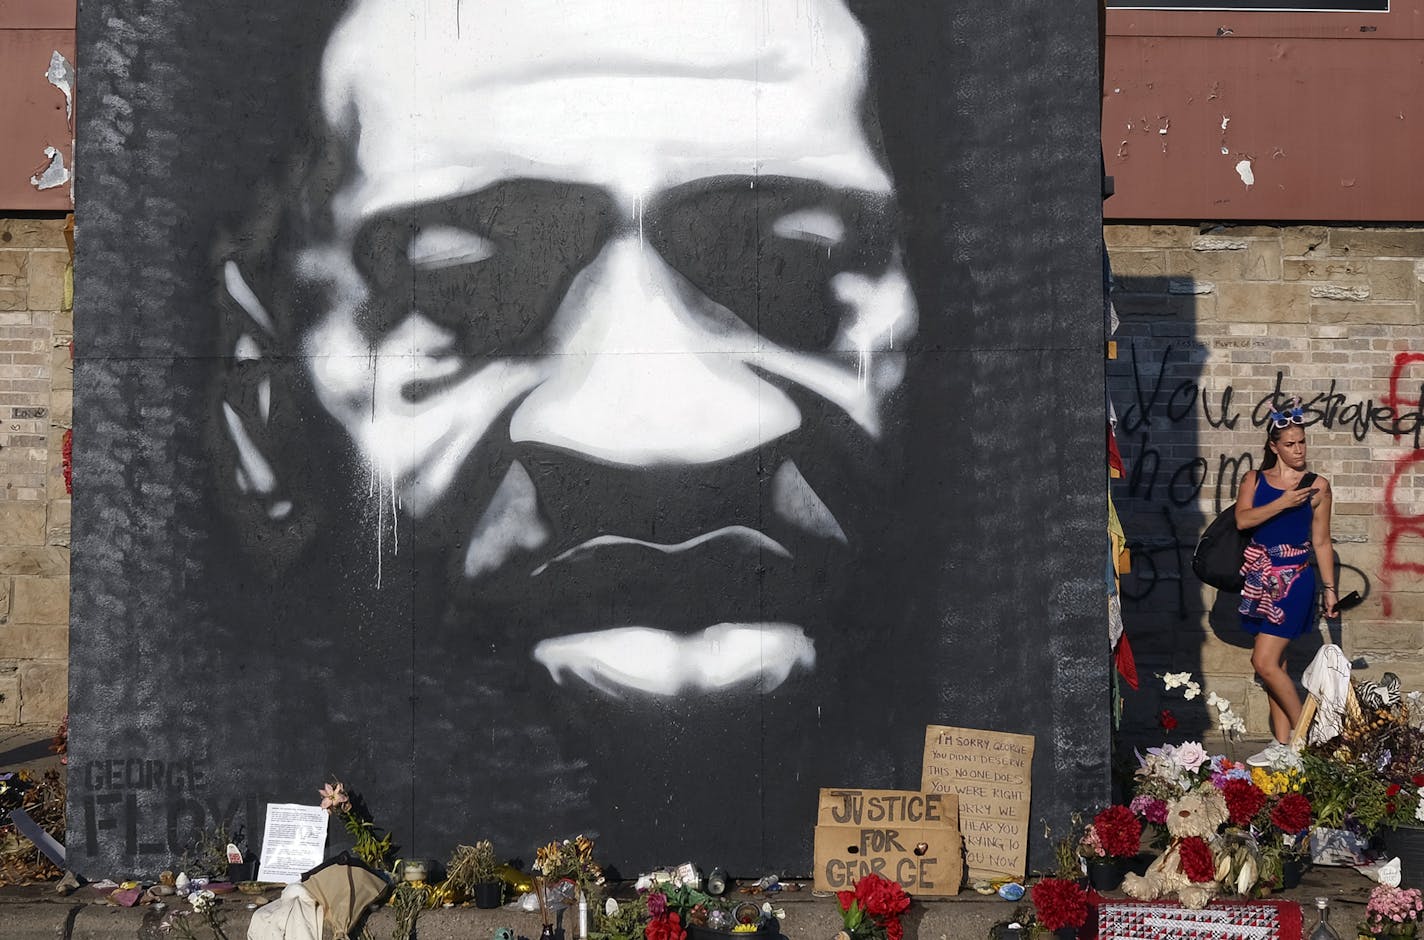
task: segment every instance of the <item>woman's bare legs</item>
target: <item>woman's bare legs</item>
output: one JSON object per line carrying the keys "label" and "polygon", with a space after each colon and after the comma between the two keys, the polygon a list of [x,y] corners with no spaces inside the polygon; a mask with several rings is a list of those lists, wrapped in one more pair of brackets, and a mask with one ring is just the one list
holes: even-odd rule
{"label": "woman's bare legs", "polygon": [[1285,652],[1289,643],[1288,639],[1263,633],[1257,633],[1251,659],[1252,667],[1260,679],[1269,699],[1271,727],[1276,741],[1287,744],[1303,709],[1294,684],[1285,669]]}

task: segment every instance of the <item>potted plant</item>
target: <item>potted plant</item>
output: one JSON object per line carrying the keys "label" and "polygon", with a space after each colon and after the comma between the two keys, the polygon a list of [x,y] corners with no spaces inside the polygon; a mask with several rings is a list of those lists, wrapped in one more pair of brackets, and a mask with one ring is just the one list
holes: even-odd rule
{"label": "potted plant", "polygon": [[1417,936],[1420,915],[1424,912],[1424,897],[1418,889],[1379,885],[1371,891],[1366,910],[1366,919],[1359,924],[1358,934],[1361,939],[1370,938],[1413,938]]}
{"label": "potted plant", "polygon": [[1078,854],[1084,859],[1089,881],[1093,888],[1100,891],[1117,889],[1122,882],[1130,862],[1139,854],[1142,832],[1141,822],[1133,811],[1125,806],[1113,805],[1096,814],[1092,822],[1086,826],[1078,845]]}
{"label": "potted plant", "polygon": [[447,862],[445,883],[451,891],[474,900],[476,907],[483,909],[491,909],[499,907],[503,899],[503,882],[498,878],[496,856],[492,843],[488,840],[481,840],[472,845],[458,845]]}

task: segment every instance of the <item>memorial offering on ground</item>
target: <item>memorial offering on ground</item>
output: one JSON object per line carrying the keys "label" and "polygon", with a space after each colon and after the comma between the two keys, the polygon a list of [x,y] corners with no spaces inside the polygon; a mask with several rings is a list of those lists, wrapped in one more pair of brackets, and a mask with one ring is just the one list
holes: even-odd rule
{"label": "memorial offering on ground", "polygon": [[1028,735],[931,725],[926,730],[921,789],[930,794],[953,794],[958,797],[959,829],[963,837],[969,879],[995,881],[1022,879],[1026,870],[1034,738]]}
{"label": "memorial offering on ground", "polygon": [[874,874],[894,882],[918,897],[954,896],[963,881],[958,799],[954,794],[848,788],[822,788],[820,797],[814,843],[814,888],[819,891],[843,891],[851,888],[857,879]]}

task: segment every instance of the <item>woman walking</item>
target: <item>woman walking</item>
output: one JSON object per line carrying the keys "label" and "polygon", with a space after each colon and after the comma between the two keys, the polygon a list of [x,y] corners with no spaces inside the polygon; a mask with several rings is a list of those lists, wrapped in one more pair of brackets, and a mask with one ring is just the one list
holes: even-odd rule
{"label": "woman walking", "polygon": [[1330,531],[1332,492],[1328,479],[1308,472],[1303,410],[1297,397],[1283,411],[1271,411],[1262,465],[1243,476],[1234,514],[1238,530],[1254,530],[1245,555],[1242,572],[1245,578],[1240,609],[1243,630],[1255,635],[1251,663],[1268,696],[1273,740],[1264,750],[1246,759],[1251,766],[1269,766],[1294,756],[1288,744],[1301,712],[1301,701],[1284,665],[1289,641],[1305,633],[1312,626],[1318,565],[1325,616],[1335,617],[1338,600],[1335,560]]}

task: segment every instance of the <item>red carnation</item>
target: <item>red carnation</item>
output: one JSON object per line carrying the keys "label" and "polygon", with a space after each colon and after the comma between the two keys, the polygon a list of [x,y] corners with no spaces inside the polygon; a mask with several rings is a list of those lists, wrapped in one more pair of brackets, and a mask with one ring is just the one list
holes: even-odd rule
{"label": "red carnation", "polygon": [[1174,715],[1170,709],[1162,709],[1158,717],[1158,721],[1159,725],[1164,732],[1170,732],[1176,729],[1178,722]]}
{"label": "red carnation", "polygon": [[687,940],[687,931],[682,927],[679,914],[675,912],[669,912],[660,917],[655,917],[650,920],[645,929],[645,940]]}
{"label": "red carnation", "polygon": [[1044,878],[1031,888],[1031,898],[1036,911],[1037,920],[1047,930],[1056,931],[1066,927],[1081,927],[1086,923],[1088,916],[1088,901],[1087,892],[1075,882],[1057,878]]}
{"label": "red carnation", "polygon": [[1129,808],[1121,805],[1113,805],[1101,811],[1094,817],[1093,826],[1105,854],[1113,857],[1135,856],[1139,851],[1141,839],[1141,822]]}
{"label": "red carnation", "polygon": [[1399,784],[1391,783],[1386,790],[1386,797],[1393,797],[1399,793],[1402,788]]}
{"label": "red carnation", "polygon": [[1221,791],[1227,805],[1229,817],[1232,824],[1239,826],[1247,826],[1265,804],[1267,797],[1261,789],[1249,781],[1238,779],[1231,779],[1226,781]]}
{"label": "red carnation", "polygon": [[1305,831],[1311,824],[1311,805],[1303,794],[1291,793],[1283,796],[1272,809],[1270,813],[1271,823],[1284,832],[1292,835]]}
{"label": "red carnation", "polygon": [[1187,836],[1179,842],[1179,852],[1182,870],[1193,883],[1202,883],[1213,881],[1215,876],[1215,865],[1210,847],[1200,836]]}
{"label": "red carnation", "polygon": [[1416,774],[1411,777],[1411,782],[1416,788],[1420,787],[1424,787],[1424,774]]}
{"label": "red carnation", "polygon": [[909,907],[911,900],[901,885],[882,876],[873,873],[860,878],[854,885],[854,895],[860,902],[865,912],[879,920],[899,915]]}

